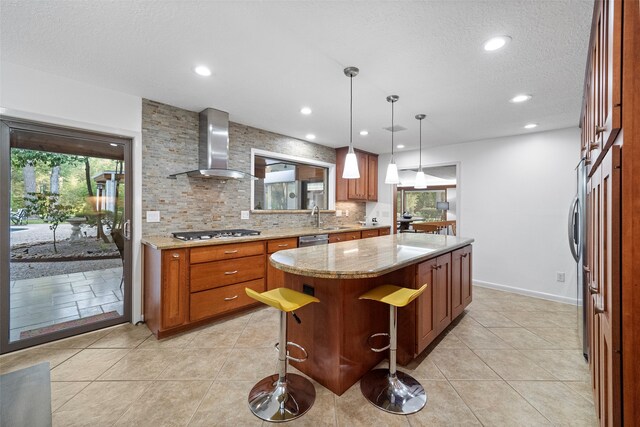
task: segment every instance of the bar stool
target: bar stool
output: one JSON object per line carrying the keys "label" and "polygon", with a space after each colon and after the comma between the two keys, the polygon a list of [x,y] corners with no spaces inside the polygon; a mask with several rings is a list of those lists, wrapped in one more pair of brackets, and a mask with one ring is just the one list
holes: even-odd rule
{"label": "bar stool", "polygon": [[387,412],[398,414],[411,414],[419,411],[425,406],[427,399],[426,392],[420,383],[408,374],[396,370],[397,332],[397,307],[404,307],[420,295],[428,285],[424,284],[420,289],[412,289],[389,285],[382,285],[371,290],[360,296],[359,299],[366,299],[386,303],[390,308],[390,333],[380,333],[372,334],[369,338],[380,336],[389,336],[390,340],[388,345],[379,349],[371,348],[375,352],[380,352],[389,349],[389,369],[374,369],[363,376],[360,381],[360,388],[365,398],[375,406]]}
{"label": "bar stool", "polygon": [[[291,312],[297,322],[302,323],[294,311],[310,303],[319,302],[317,298],[286,288],[278,288],[262,293],[257,292],[249,288],[245,288],[247,295],[256,300],[280,310],[279,342],[275,345],[279,353],[278,373],[264,378],[253,387],[249,394],[248,402],[251,412],[262,420],[273,422],[282,422],[292,420],[301,416],[309,410],[315,401],[315,389],[312,383],[301,375],[293,374],[287,374],[287,360],[302,362],[306,360],[308,355],[305,349],[298,344],[287,341],[287,313]],[[304,353],[303,358],[293,358],[286,349],[290,345],[296,347]]]}

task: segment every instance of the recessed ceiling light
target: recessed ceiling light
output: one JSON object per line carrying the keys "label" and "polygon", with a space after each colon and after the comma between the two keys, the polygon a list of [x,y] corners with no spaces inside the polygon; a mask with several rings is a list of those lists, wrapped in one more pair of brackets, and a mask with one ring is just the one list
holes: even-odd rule
{"label": "recessed ceiling light", "polygon": [[313,140],[317,137],[313,134],[307,134],[306,137],[306,139]]}
{"label": "recessed ceiling light", "polygon": [[361,130],[360,133],[361,136],[366,136],[370,133],[366,130]]}
{"label": "recessed ceiling light", "polygon": [[306,115],[310,115],[312,112],[311,108],[307,107],[303,107],[300,111],[302,114]]}
{"label": "recessed ceiling light", "polygon": [[194,70],[196,74],[200,75],[201,76],[210,76],[211,74],[211,72],[209,68],[205,66],[196,66]]}
{"label": "recessed ceiling light", "polygon": [[505,46],[511,39],[511,37],[507,36],[498,36],[490,39],[486,41],[483,45],[484,50],[487,51],[494,51],[499,49]]}
{"label": "recessed ceiling light", "polygon": [[536,123],[529,123],[524,126],[525,129],[532,129],[538,126],[538,124]]}
{"label": "recessed ceiling light", "polygon": [[119,145],[115,143],[110,143],[111,146],[116,147]]}
{"label": "recessed ceiling light", "polygon": [[532,97],[531,95],[523,94],[519,94],[521,95],[517,95],[511,99],[510,98],[510,102],[515,103],[519,103],[527,101],[531,99]]}
{"label": "recessed ceiling light", "polygon": [[399,150],[400,149],[405,148],[405,146],[406,145],[400,144],[396,146]]}

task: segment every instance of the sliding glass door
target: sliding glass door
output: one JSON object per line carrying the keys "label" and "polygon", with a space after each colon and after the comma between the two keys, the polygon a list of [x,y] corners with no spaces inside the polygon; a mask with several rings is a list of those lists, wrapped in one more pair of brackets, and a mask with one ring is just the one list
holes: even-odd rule
{"label": "sliding glass door", "polygon": [[0,166],[2,178],[0,186],[2,217],[0,224],[2,230],[0,303],[2,321],[0,347],[2,353],[109,326],[130,320],[130,219],[131,205],[129,196],[131,139],[4,118],[0,124],[1,154]]}

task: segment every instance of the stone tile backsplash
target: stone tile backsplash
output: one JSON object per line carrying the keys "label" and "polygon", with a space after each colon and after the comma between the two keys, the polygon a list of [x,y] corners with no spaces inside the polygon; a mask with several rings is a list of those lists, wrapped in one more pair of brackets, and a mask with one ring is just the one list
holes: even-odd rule
{"label": "stone tile backsplash", "polygon": [[[284,227],[313,226],[313,220],[308,213],[251,213],[249,220],[240,220],[240,210],[251,210],[251,184],[249,180],[232,180],[222,181],[214,179],[190,178],[185,175],[178,176],[176,180],[168,178],[169,174],[195,169],[198,163],[198,136],[199,126],[198,113],[148,100],[143,100],[142,121],[142,184],[143,236],[166,235],[173,231],[242,228],[262,229]],[[335,163],[335,149],[231,122],[229,126],[229,168],[251,173],[251,148],[256,148]],[[330,226],[351,224],[363,219],[366,213],[365,203],[351,202],[336,202],[336,209],[349,210],[349,217],[337,217],[333,214],[321,213],[323,223]],[[160,223],[147,223],[144,218],[147,210],[160,210]]]}

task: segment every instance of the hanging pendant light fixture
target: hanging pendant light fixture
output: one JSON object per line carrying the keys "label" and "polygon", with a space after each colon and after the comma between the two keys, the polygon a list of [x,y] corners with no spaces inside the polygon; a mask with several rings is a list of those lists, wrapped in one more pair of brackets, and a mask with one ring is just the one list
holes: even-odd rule
{"label": "hanging pendant light fixture", "polygon": [[421,154],[422,140],[422,120],[427,116],[424,114],[419,114],[414,117],[420,121],[420,149],[419,167],[418,171],[416,175],[414,187],[417,189],[426,189],[427,187],[426,179],[425,175],[423,171],[421,160],[422,160]]}
{"label": "hanging pendant light fixture", "polygon": [[345,159],[344,168],[342,178],[345,179],[356,179],[360,178],[357,159],[353,147],[352,137],[353,99],[353,77],[357,76],[359,72],[359,69],[355,67],[348,67],[343,70],[345,75],[350,78],[350,139],[348,152]]}
{"label": "hanging pendant light fixture", "polygon": [[385,180],[385,184],[390,184],[395,185],[400,183],[399,179],[397,166],[395,162],[394,155],[394,103],[398,101],[399,96],[395,95],[391,95],[386,98],[387,101],[391,103],[391,112],[392,110],[391,119],[391,157],[390,162],[388,166],[386,175]]}

